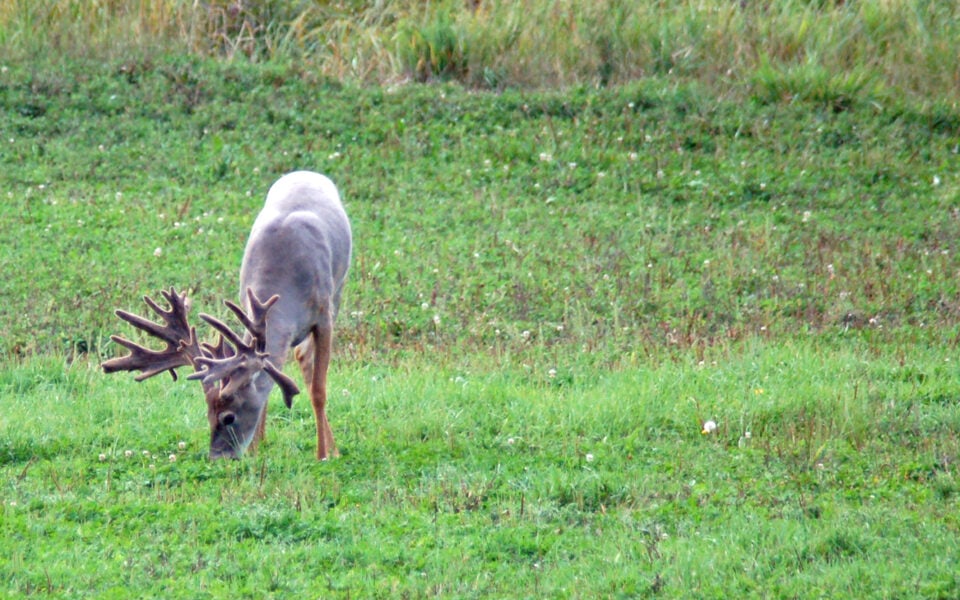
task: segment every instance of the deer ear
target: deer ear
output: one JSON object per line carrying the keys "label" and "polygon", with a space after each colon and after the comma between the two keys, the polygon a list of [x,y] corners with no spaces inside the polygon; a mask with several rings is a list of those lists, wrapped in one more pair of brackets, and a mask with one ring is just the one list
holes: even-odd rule
{"label": "deer ear", "polygon": [[263,366],[264,370],[273,378],[282,392],[284,397],[284,401],[288,409],[292,407],[293,396],[299,394],[300,390],[291,378],[284,374],[278,369],[268,360],[264,359]]}

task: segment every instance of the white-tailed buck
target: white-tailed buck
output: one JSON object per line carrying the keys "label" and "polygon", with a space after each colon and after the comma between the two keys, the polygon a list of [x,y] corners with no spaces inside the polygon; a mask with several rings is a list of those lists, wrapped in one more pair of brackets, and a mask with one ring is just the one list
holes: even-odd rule
{"label": "white-tailed buck", "polygon": [[162,325],[119,309],[116,316],[166,343],[164,350],[155,351],[116,335],[111,338],[131,353],[102,363],[105,372],[140,370],[138,382],[168,370],[176,381],[176,368],[189,365],[196,371],[186,378],[200,381],[206,398],[211,431],[210,458],[236,457],[263,438],[268,394],[276,383],[288,408],[299,389],[281,370],[290,348],[294,347],[316,416],[318,459],[339,455],[325,411],[327,374],[332,347],[333,328],[351,255],[351,228],[335,186],[327,177],[316,173],[300,171],[283,176],[271,186],[262,210],[255,221],[245,249],[240,274],[241,307],[229,301],[224,302],[246,328],[242,337],[221,321],[207,314],[199,315],[220,334],[218,344],[199,343],[195,330],[187,321],[189,303],[184,292],[161,291],[170,308],[164,309],[147,296],[143,300],[164,321]]}

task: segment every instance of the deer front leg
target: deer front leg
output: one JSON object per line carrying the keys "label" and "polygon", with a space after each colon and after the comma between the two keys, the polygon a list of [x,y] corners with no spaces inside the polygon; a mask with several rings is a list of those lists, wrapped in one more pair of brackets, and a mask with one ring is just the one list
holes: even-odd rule
{"label": "deer front leg", "polygon": [[314,327],[307,342],[296,350],[295,354],[304,377],[304,381],[309,385],[311,402],[315,413],[317,433],[317,459],[322,460],[339,456],[331,429],[325,412],[326,398],[326,380],[332,348],[332,327],[326,325]]}
{"label": "deer front leg", "polygon": [[254,448],[261,441],[265,438],[265,426],[267,414],[267,406],[265,405],[262,410],[256,431],[253,441]]}

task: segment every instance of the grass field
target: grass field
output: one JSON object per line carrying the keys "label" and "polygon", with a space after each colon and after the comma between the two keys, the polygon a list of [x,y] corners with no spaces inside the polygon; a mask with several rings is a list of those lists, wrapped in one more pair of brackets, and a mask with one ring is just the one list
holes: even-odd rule
{"label": "grass field", "polygon": [[[563,4],[570,18],[537,34],[500,3],[434,4],[437,14],[403,2],[356,4],[250,2],[231,23],[226,4],[207,3],[209,21],[184,19],[193,3],[43,1],[0,8],[0,272],[0,596],[111,597],[804,597],[953,598],[960,596],[957,343],[960,338],[960,179],[956,65],[944,58],[956,40],[950,5],[935,2],[783,3],[779,14],[761,3],[685,4],[671,12],[652,2],[609,22]],[[275,396],[262,448],[242,461],[210,463],[202,395],[194,382],[102,375],[97,364],[117,352],[108,335],[130,332],[112,309],[142,310],[141,296],[171,285],[190,291],[195,309],[223,315],[222,298],[235,298],[242,247],[270,182],[298,167],[326,172],[339,186],[353,223],[356,250],[337,331],[329,413],[342,458],[317,464],[312,411],[301,396],[288,412]],[[443,64],[415,59],[416,39],[509,31],[514,26],[517,56],[480,52]],[[609,34],[606,72],[586,41],[581,56],[559,55],[552,44],[574,25],[585,41]],[[657,15],[661,41],[675,40],[691,52],[663,51],[676,65],[658,64],[640,20]],[[317,17],[337,9],[341,36],[318,45]],[[540,78],[523,77],[522,58],[558,67]],[[680,31],[713,31],[713,36],[682,38]],[[730,56],[738,57],[735,74],[722,76]]]}

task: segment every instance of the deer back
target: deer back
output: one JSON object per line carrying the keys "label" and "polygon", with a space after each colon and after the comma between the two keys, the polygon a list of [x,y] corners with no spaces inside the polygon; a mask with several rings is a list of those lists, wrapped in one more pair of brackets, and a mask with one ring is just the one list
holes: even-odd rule
{"label": "deer back", "polygon": [[281,365],[289,348],[299,343],[313,327],[335,319],[352,252],[351,228],[336,187],[330,179],[318,173],[299,171],[284,176],[270,188],[263,208],[255,221],[245,249],[240,276],[241,297],[247,302],[244,290],[251,289],[262,299],[278,293],[280,298],[268,317],[266,351]]}

